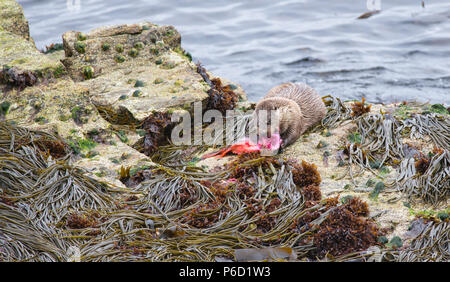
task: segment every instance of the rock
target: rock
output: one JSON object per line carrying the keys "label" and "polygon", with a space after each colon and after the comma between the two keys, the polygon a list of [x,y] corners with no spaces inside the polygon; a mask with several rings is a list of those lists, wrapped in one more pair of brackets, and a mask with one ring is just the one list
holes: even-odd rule
{"label": "rock", "polygon": [[24,38],[30,41],[34,44],[32,39],[29,33],[29,27],[28,22],[25,17],[22,8],[16,1],[12,0],[2,0],[0,3],[0,32],[8,32],[13,34]]}
{"label": "rock", "polygon": [[[181,35],[171,26],[158,26],[148,22],[97,28],[88,33],[69,31],[63,35],[63,50],[51,52],[45,54],[37,50],[29,34],[28,24],[19,5],[14,0],[0,2],[1,11],[0,26],[0,88],[7,90],[1,98],[2,111],[0,117],[31,129],[37,129],[55,133],[63,137],[75,153],[74,164],[85,168],[92,176],[119,186],[124,186],[119,180],[120,167],[136,167],[153,164],[149,158],[131,147],[142,137],[137,133],[136,125],[155,111],[179,110],[190,109],[193,102],[203,102],[207,100],[209,87],[196,71],[196,65],[191,62],[191,58],[181,47]],[[242,100],[246,100],[242,88],[238,87]],[[92,133],[101,132],[101,136]]]}
{"label": "rock", "polygon": [[36,49],[33,41],[29,35],[28,23],[23,14],[22,8],[14,1],[6,0],[0,2],[0,84],[4,84],[12,86],[24,87],[33,85],[38,82],[40,78],[61,77],[65,72],[64,66],[59,61],[45,55]]}
{"label": "rock", "polygon": [[[195,65],[183,55],[175,51],[181,48],[181,36],[172,26],[158,26],[147,22],[138,24],[124,25],[100,28],[83,35],[80,41],[80,32],[73,31],[67,32],[63,35],[63,44],[66,57],[63,62],[73,80],[79,81],[82,86],[89,89],[93,103],[103,108],[108,108],[110,112],[117,116],[123,116],[125,111],[126,119],[110,122],[124,124],[128,120],[141,121],[155,111],[162,111],[172,108],[182,108],[189,107],[192,103],[206,100],[208,87],[196,71]],[[132,95],[137,90],[141,91],[139,95]],[[92,71],[86,76],[86,68]]]}

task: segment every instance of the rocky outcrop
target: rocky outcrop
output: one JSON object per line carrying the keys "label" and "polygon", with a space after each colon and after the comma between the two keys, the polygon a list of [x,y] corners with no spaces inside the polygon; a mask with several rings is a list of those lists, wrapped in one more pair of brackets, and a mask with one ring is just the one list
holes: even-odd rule
{"label": "rocky outcrop", "polygon": [[29,27],[28,22],[24,16],[22,7],[14,0],[2,0],[0,3],[0,32],[8,32],[24,38],[29,41],[34,42],[30,36],[29,31]]}
{"label": "rocky outcrop", "polygon": [[[147,22],[98,28],[85,34],[77,31],[69,31],[62,36],[64,50],[44,54],[36,48],[29,34],[28,24],[19,5],[14,1],[2,1],[2,17],[0,21],[0,87],[3,93],[1,102],[5,109],[0,117],[30,128],[50,131],[61,135],[79,155],[74,163],[88,169],[92,174],[121,186],[118,175],[121,167],[135,167],[151,163],[150,159],[132,147],[141,138],[143,130],[135,128],[153,113],[191,109],[194,102],[206,103],[210,87],[198,73],[190,55],[181,48],[181,35],[171,26],[160,26]],[[241,100],[245,100],[245,94],[241,88],[233,84]]]}
{"label": "rocky outcrop", "polygon": [[[63,36],[63,50],[45,54],[37,50],[29,34],[28,24],[19,5],[15,1],[3,0],[0,5],[0,119],[31,129],[37,129],[58,134],[64,139],[74,153],[73,164],[86,170],[92,176],[114,185],[125,187],[119,179],[130,171],[155,165],[152,159],[134,146],[150,134],[161,129],[166,123],[157,123],[161,113],[190,110],[196,101],[206,105],[212,93],[220,106],[222,93],[237,93],[241,104],[230,103],[235,107],[251,108],[241,87],[221,78],[217,79],[203,70],[200,75],[188,52],[182,49],[180,35],[172,26],[158,26],[148,22],[100,28],[87,33],[68,31]],[[282,153],[281,158],[290,158],[315,164],[322,180],[320,187],[323,198],[353,196],[361,198],[369,204],[371,215],[390,236],[402,235],[407,231],[413,211],[433,209],[428,205],[406,203],[405,194],[395,189],[383,190],[385,183],[394,182],[400,161],[394,160],[383,166],[364,164],[363,170],[356,164],[344,162],[343,154],[352,148],[361,149],[361,132],[357,131],[357,121],[354,119],[349,123],[324,130],[316,128],[305,134]],[[236,157],[200,160],[205,150],[179,147],[168,153],[176,162],[185,157],[189,166],[196,166],[199,170],[217,173],[213,170]],[[435,110],[429,104],[416,107],[401,105],[373,105],[372,112],[381,113],[382,125],[392,125],[390,116],[395,115],[405,118],[413,113]],[[405,140],[404,144],[428,154],[434,150],[430,139],[417,138],[413,140]],[[350,120],[350,104],[337,110],[329,107],[328,118],[334,122],[344,115],[346,120]],[[440,129],[448,133],[448,123]],[[157,115],[155,124],[148,118]],[[447,108],[437,108],[448,114]],[[448,200],[438,208],[448,206]],[[197,170],[193,170],[192,174],[197,175]],[[146,128],[138,128],[144,123]]]}

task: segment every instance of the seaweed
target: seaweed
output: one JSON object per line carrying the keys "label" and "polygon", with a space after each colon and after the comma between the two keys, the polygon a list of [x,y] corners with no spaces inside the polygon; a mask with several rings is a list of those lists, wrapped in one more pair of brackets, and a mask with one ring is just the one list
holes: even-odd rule
{"label": "seaweed", "polygon": [[382,233],[373,221],[367,218],[369,212],[367,205],[358,198],[347,199],[343,204],[339,205],[338,197],[333,198],[329,198],[318,204],[308,209],[306,213],[298,219],[294,227],[302,232],[310,232],[310,236],[306,237],[300,244],[305,244],[312,242],[314,249],[309,251],[308,257],[312,259],[320,259],[327,256],[336,257],[355,252],[359,252],[373,246],[378,244],[377,239]]}
{"label": "seaweed", "polygon": [[137,128],[145,130],[145,136],[132,146],[142,153],[146,154],[147,156],[151,156],[155,152],[159,146],[161,146],[169,144],[168,135],[169,137],[174,124],[171,120],[171,113],[167,112],[156,112],[144,119],[143,123]]}
{"label": "seaweed", "polygon": [[41,230],[31,222],[24,212],[17,208],[0,202],[0,240],[2,243],[0,254],[0,261],[33,261],[46,262],[65,261],[65,248],[64,243],[57,239],[54,232],[51,230]]}
{"label": "seaweed", "polygon": [[370,112],[371,108],[371,105],[365,105],[365,98],[363,97],[361,102],[354,102],[352,105],[352,111],[351,116],[354,118],[361,116],[366,113]]}
{"label": "seaweed", "polygon": [[53,43],[48,46],[45,46],[46,50],[42,52],[45,54],[49,54],[57,51],[64,50],[63,44],[59,43]]}
{"label": "seaweed", "polygon": [[446,150],[436,151],[437,154],[431,157],[431,159],[423,157],[417,160],[413,158],[406,159],[401,162],[398,169],[398,174],[393,185],[400,191],[406,194],[411,201],[415,198],[420,198],[426,202],[435,205],[447,199],[450,192],[448,188],[450,185],[450,172],[449,168],[450,162],[450,152]]}
{"label": "seaweed", "polygon": [[448,262],[450,259],[450,254],[448,250],[449,230],[450,230],[449,221],[445,220],[441,221],[437,220],[438,221],[432,221],[426,222],[422,230],[411,242],[408,247],[400,251],[394,253],[397,262]]}
{"label": "seaweed", "polygon": [[230,85],[223,86],[221,80],[217,78],[210,79],[205,68],[199,63],[197,65],[197,73],[199,73],[210,88],[208,92],[209,97],[206,109],[215,109],[220,111],[224,116],[227,110],[231,110],[235,108],[236,105],[239,100],[238,94],[235,93]]}
{"label": "seaweed", "polygon": [[311,164],[303,160],[302,160],[301,164],[294,160],[292,160],[288,163],[292,166],[293,182],[299,187],[306,187],[312,185],[320,185],[321,181],[321,177],[319,173],[315,164]]}
{"label": "seaweed", "polygon": [[36,74],[30,71],[26,70],[21,70],[16,67],[3,66],[3,68],[0,72],[0,83],[5,84],[11,87],[17,87],[20,91],[27,87],[35,85],[38,81],[38,78]]}
{"label": "seaweed", "polygon": [[415,115],[411,118],[407,119],[402,122],[401,130],[407,136],[411,138],[418,139],[422,139],[427,135],[435,145],[441,148],[450,148],[450,120],[448,117],[434,113],[432,113],[428,115]]}
{"label": "seaweed", "polygon": [[322,127],[327,128],[334,128],[340,125],[344,122],[351,119],[351,114],[352,112],[350,108],[346,105],[338,98],[329,95],[322,98],[326,107],[327,107],[327,112],[326,116],[322,119],[321,123]]}
{"label": "seaweed", "polygon": [[31,130],[8,123],[4,121],[0,121],[0,150],[4,150],[4,152],[15,152],[24,147],[31,147],[43,153],[43,156],[49,155],[56,159],[66,159],[70,154],[68,148],[68,146],[61,137],[37,130]]}

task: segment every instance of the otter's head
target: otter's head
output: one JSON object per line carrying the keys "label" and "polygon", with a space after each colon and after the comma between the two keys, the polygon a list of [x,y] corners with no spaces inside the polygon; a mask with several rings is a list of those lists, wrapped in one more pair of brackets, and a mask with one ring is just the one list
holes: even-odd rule
{"label": "otter's head", "polygon": [[301,119],[301,112],[300,108],[296,102],[290,99],[282,97],[273,97],[269,98],[266,98],[260,101],[256,106],[254,116],[255,126],[258,127],[258,136],[265,136],[270,138],[273,133],[281,134],[282,138],[284,134],[293,123]]}

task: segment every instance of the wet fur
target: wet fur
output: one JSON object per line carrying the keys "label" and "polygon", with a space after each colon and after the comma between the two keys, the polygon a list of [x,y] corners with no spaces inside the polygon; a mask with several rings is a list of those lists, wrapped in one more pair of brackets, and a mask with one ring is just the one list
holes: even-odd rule
{"label": "wet fur", "polygon": [[280,116],[280,123],[279,132],[283,142],[281,147],[285,147],[295,142],[305,131],[325,117],[327,111],[322,99],[314,89],[307,85],[302,83],[285,83],[271,89],[261,101],[256,105],[255,112],[256,116],[260,110],[279,110]]}

